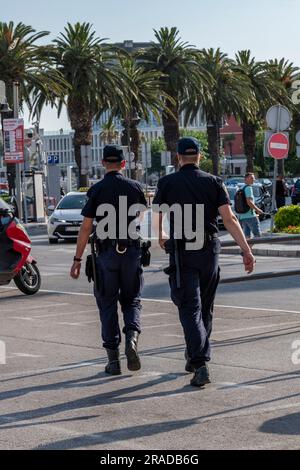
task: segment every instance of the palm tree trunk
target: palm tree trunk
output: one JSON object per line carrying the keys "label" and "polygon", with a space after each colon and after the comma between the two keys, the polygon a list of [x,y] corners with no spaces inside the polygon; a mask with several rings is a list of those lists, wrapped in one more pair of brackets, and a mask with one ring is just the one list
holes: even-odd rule
{"label": "palm tree trunk", "polygon": [[131,128],[131,150],[134,154],[134,159],[135,169],[132,169],[131,174],[131,178],[133,179],[137,179],[137,170],[138,156],[140,141],[140,137],[139,132],[136,125],[134,124]]}
{"label": "palm tree trunk", "polygon": [[75,159],[79,172],[79,176],[78,181],[79,187],[89,187],[89,174],[83,175],[81,173],[81,145],[92,145],[92,123],[90,128],[85,128],[75,129],[74,138],[74,149]]}
{"label": "palm tree trunk", "polygon": [[218,123],[214,122],[212,123],[214,124],[207,126],[208,149],[209,156],[211,157],[213,165],[213,174],[215,175],[219,175],[219,140],[217,124]]}
{"label": "palm tree trunk", "polygon": [[179,128],[179,107],[177,101],[175,105],[167,100],[166,106],[172,113],[163,112],[162,119],[164,130],[164,138],[166,145],[167,151],[171,151],[171,160],[173,165],[178,169],[177,148],[177,143],[180,137]]}
{"label": "palm tree trunk", "polygon": [[92,126],[93,114],[89,109],[87,110],[84,103],[80,100],[75,99],[73,100],[69,99],[68,104],[68,112],[71,124],[71,126],[74,131],[74,148],[75,160],[78,168],[79,174],[78,181],[79,187],[88,187],[89,179],[89,175],[81,175],[81,145],[92,145]]}
{"label": "palm tree trunk", "polygon": [[246,121],[245,120],[242,124],[243,135],[244,151],[247,158],[247,161],[246,172],[253,172],[254,170],[254,159],[255,155],[256,137],[256,125],[253,123]]}

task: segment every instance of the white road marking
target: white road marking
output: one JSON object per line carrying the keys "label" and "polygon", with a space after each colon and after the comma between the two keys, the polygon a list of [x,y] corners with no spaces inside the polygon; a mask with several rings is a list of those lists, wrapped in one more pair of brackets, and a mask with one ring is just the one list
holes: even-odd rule
{"label": "white road marking", "polygon": [[246,331],[250,330],[261,329],[277,327],[291,325],[299,325],[300,328],[300,322],[298,321],[294,321],[296,322],[288,322],[272,324],[268,324],[250,327],[241,328],[228,330],[215,330],[215,334],[222,334],[229,333]]}
{"label": "white road marking", "polygon": [[163,334],[162,336],[166,337],[170,337],[183,338],[183,333],[182,335],[170,334]]}
{"label": "white road marking", "polygon": [[252,385],[240,384],[232,382],[222,382],[215,384],[221,387],[217,389],[219,390],[236,389],[244,389],[255,390],[265,388],[264,386],[258,385]]}
{"label": "white road marking", "polygon": [[98,310],[97,309],[93,309],[91,310],[76,311],[68,312],[60,312],[45,314],[41,315],[29,316],[26,317],[22,316],[17,316],[9,317],[9,319],[27,320],[30,321],[37,319],[43,319],[43,318],[59,316],[73,315],[80,314],[78,315],[94,312],[98,312]]}
{"label": "white road marking", "polygon": [[[49,304],[41,304],[30,306],[24,306],[24,308],[22,304],[22,311],[29,310],[35,310],[37,309],[44,310],[47,308],[53,307],[58,308],[56,307],[66,306],[70,304],[68,303],[51,303]],[[12,309],[7,309],[3,310],[7,313],[14,312],[16,311],[16,308]]]}
{"label": "white road marking", "polygon": [[285,313],[291,313],[300,314],[300,311],[291,310],[273,309],[269,308],[251,307],[236,306],[220,305],[216,305],[214,306],[220,308],[239,309],[247,310],[260,311],[264,311],[268,312],[268,311],[272,312]]}
{"label": "white road marking", "polygon": [[7,356],[8,358],[17,357],[32,358],[36,358],[45,357],[42,355],[38,355],[26,353],[12,353]]}
{"label": "white road marking", "polygon": [[143,318],[153,317],[154,316],[169,315],[174,315],[174,312],[158,312],[156,313],[152,313],[148,314],[148,313],[143,316]]}
{"label": "white road marking", "polygon": [[81,363],[63,366],[59,366],[55,368],[49,368],[28,370],[18,373],[13,373],[1,374],[0,382],[5,377],[11,377],[15,379],[19,379],[18,378],[22,379],[32,375],[47,373],[54,373],[62,371],[76,369],[82,367],[89,367],[91,366],[96,367],[94,366],[99,367],[99,362],[93,361],[86,361],[88,362],[83,362]]}
{"label": "white road marking", "polygon": [[144,325],[143,330],[146,329],[157,328],[161,328],[171,326],[177,326],[180,324],[178,323],[170,323],[168,324],[158,324],[150,326],[145,326]]}
{"label": "white road marking", "polygon": [[[215,307],[220,308],[237,309],[248,310],[259,311],[274,312],[291,313],[300,314],[300,311],[280,309],[264,308],[257,307],[239,306],[219,305],[215,305]],[[38,292],[51,293],[66,295],[83,296],[87,296],[94,297],[94,294],[90,293],[85,293],[71,292],[54,290],[40,289],[40,291]],[[165,303],[172,304],[174,303],[170,300],[157,299],[145,298],[140,299],[143,301],[161,303]],[[0,286],[0,289],[4,289],[17,290],[17,287],[4,286]]]}
{"label": "white road marking", "polygon": [[89,320],[91,321],[75,322],[58,322],[57,324],[65,325],[76,326],[84,326],[85,324],[98,323],[99,323],[99,320]]}

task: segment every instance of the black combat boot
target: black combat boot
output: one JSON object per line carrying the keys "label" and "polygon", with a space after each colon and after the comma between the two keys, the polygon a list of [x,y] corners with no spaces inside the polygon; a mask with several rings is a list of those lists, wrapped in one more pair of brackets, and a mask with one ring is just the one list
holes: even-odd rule
{"label": "black combat boot", "polygon": [[195,369],[195,373],[193,378],[191,379],[190,384],[193,386],[201,387],[211,382],[210,380],[208,367],[205,362],[205,364],[200,367]]}
{"label": "black combat boot", "polygon": [[105,368],[105,372],[108,374],[115,375],[120,375],[121,373],[121,367],[120,360],[119,349],[114,350],[110,349],[106,349],[107,354],[108,358],[108,363]]}
{"label": "black combat boot", "polygon": [[127,361],[127,366],[130,371],[136,371],[140,369],[141,365],[137,350],[137,346],[139,334],[138,332],[133,330],[129,330],[126,334],[125,355],[126,353]]}
{"label": "black combat boot", "polygon": [[193,373],[195,371],[195,367],[190,363],[190,359],[187,352],[187,349],[185,349],[185,357],[186,361],[185,370],[190,373]]}

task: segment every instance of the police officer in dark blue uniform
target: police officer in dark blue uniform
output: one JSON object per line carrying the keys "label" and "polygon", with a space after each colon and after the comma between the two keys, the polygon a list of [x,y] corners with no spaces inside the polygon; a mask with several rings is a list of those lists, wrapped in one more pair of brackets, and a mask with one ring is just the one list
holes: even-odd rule
{"label": "police officer in dark blue uniform", "polygon": [[[225,187],[221,179],[201,171],[199,167],[200,155],[200,147],[198,141],[193,138],[185,137],[178,142],[178,156],[180,168],[178,172],[167,175],[159,180],[157,191],[153,201],[153,210],[157,213],[154,217],[156,230],[159,234],[159,245],[170,254],[170,265],[168,269],[171,297],[174,303],[178,307],[180,320],[183,328],[186,344],[186,371],[195,372],[190,385],[201,387],[210,382],[209,372],[207,364],[211,357],[210,343],[209,339],[212,330],[213,306],[220,273],[218,260],[221,246],[218,237],[217,217],[219,212],[223,218],[225,226],[241,248],[246,272],[252,272],[255,261],[239,224],[230,207],[230,201]],[[170,238],[162,229],[164,213],[159,208],[163,203],[169,208],[175,204],[179,204],[182,210],[182,221],[184,225],[184,214],[188,206],[192,207],[190,223],[195,234],[197,229],[196,216],[196,205],[204,205],[204,231],[203,235],[204,243],[201,249],[189,249],[184,236],[179,240],[174,230],[175,223],[171,213],[169,214],[170,228]]]}
{"label": "police officer in dark blue uniform", "polygon": [[[136,181],[125,178],[120,171],[125,167],[125,162],[122,149],[114,145],[107,145],[103,151],[103,164],[106,169],[105,178],[90,188],[87,194],[88,200],[82,211],[84,218],[78,237],[76,253],[70,275],[75,279],[79,278],[81,258],[93,228],[93,220],[96,219],[97,224],[97,257],[96,261],[98,282],[98,288],[94,288],[94,292],[99,309],[102,328],[103,347],[107,350],[108,362],[105,370],[108,374],[117,375],[121,373],[119,346],[121,342],[121,334],[118,319],[118,300],[120,303],[124,319],[125,347],[128,369],[132,371],[139,370],[141,366],[137,349],[138,337],[141,331],[140,313],[141,309],[141,293],[143,282],[141,262],[141,245],[137,231],[139,227],[135,223],[138,213],[128,216],[128,209],[136,204],[141,206],[140,210],[145,210],[147,206],[146,200],[140,184]],[[105,236],[98,231],[100,225],[105,231]],[[112,208],[111,219],[107,218],[110,208]],[[124,198],[126,204],[124,209]],[[124,226],[126,231],[124,236]]]}

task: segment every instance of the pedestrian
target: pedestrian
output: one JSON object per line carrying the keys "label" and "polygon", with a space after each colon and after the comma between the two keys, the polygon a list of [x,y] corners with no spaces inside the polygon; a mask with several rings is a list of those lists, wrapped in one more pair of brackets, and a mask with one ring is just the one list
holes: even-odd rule
{"label": "pedestrian", "polygon": [[253,173],[249,172],[245,174],[245,185],[241,188],[245,195],[246,209],[244,213],[239,213],[238,216],[246,238],[248,239],[251,238],[251,233],[256,237],[261,237],[261,230],[260,226],[259,215],[263,214],[263,211],[256,206],[252,186],[255,181],[255,177]]}
{"label": "pedestrian", "polygon": [[[241,248],[245,270],[249,273],[253,271],[255,261],[237,219],[231,210],[229,197],[226,189],[221,179],[200,170],[199,166],[200,156],[200,147],[197,139],[186,137],[179,140],[177,149],[180,168],[178,172],[167,175],[159,180],[156,194],[153,201],[154,219],[154,227],[159,236],[159,243],[162,249],[166,249],[170,254],[169,280],[172,300],[178,308],[180,321],[183,328],[186,345],[186,371],[195,373],[190,384],[199,387],[210,382],[209,372],[207,364],[211,357],[210,343],[209,339],[212,329],[213,307],[215,295],[219,280],[219,270],[218,260],[221,247],[218,237],[217,217],[219,212],[222,217],[226,228]],[[197,205],[204,205],[204,244],[202,248],[196,249],[189,249],[185,235],[176,241],[174,217],[169,216],[170,234],[166,234],[163,229],[164,213],[159,207],[163,204],[170,207],[177,203],[182,209],[182,218],[192,212],[192,225],[194,230],[196,224]]]}
{"label": "pedestrian", "polygon": [[279,175],[277,176],[276,185],[276,206],[278,210],[281,207],[285,206],[285,198],[287,194],[287,188],[283,175]]}
{"label": "pedestrian", "polygon": [[[126,166],[122,149],[115,145],[106,145],[103,150],[103,165],[106,171],[104,178],[91,187],[87,193],[88,200],[82,211],[84,217],[78,237],[76,252],[71,270],[71,277],[75,279],[79,277],[82,258],[84,251],[93,228],[93,220],[97,222],[97,236],[95,245],[97,250],[96,266],[98,285],[94,285],[94,293],[99,310],[102,329],[103,346],[106,350],[108,358],[108,363],[105,368],[106,373],[116,375],[121,373],[119,346],[121,342],[121,334],[118,319],[118,300],[119,300],[124,319],[125,347],[125,353],[127,357],[127,365],[129,370],[139,370],[141,366],[137,348],[141,325],[140,315],[141,311],[141,293],[143,282],[143,277],[141,263],[141,246],[135,223],[138,212],[129,217],[127,209],[125,214],[123,207],[124,201],[128,209],[135,204],[139,204],[146,209],[147,204],[140,184],[136,181],[125,178],[121,172]],[[112,224],[106,217],[111,206],[116,216]],[[99,227],[106,229],[106,235],[99,236]],[[121,231],[125,224],[126,236]]]}

